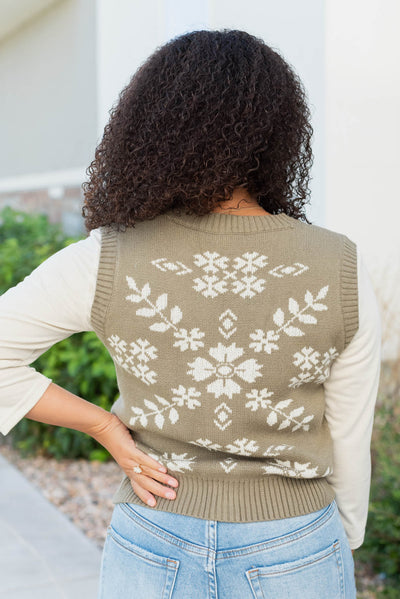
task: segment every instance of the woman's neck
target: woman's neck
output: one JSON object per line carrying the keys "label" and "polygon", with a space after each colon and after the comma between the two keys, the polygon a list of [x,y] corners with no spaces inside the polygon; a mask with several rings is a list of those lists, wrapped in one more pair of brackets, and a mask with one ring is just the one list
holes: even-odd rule
{"label": "woman's neck", "polygon": [[230,214],[247,215],[270,214],[262,208],[258,203],[256,199],[249,195],[247,191],[243,188],[235,188],[231,198],[223,202],[212,211],[215,212],[226,213]]}

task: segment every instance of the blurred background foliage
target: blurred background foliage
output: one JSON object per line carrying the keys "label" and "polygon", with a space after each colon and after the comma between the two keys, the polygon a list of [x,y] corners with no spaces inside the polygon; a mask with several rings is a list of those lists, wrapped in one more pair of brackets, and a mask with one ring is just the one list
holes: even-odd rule
{"label": "blurred background foliage", "polygon": [[[374,596],[391,599],[400,598],[400,360],[400,355],[397,360],[382,364],[380,391],[377,400],[371,448],[372,473],[369,512],[364,543],[354,554],[356,569],[359,563],[373,576],[379,573],[384,584],[381,590]],[[108,410],[119,396],[114,365],[108,352],[93,331],[76,334],[56,344],[38,358],[31,365],[65,389]],[[48,257],[64,247],[81,239],[66,237],[58,224],[49,223],[47,216],[42,214],[29,214],[6,207],[0,212],[0,294],[18,283]],[[19,450],[25,456],[40,454],[58,459],[67,458],[83,458],[107,461],[113,457],[91,437],[78,431],[46,424],[23,418],[10,433],[13,447]]]}
{"label": "blurred background foliage", "polygon": [[[118,390],[114,364],[107,350],[94,332],[77,333],[54,345],[30,365],[53,380],[56,384],[81,397],[109,411],[118,396]],[[59,224],[50,223],[46,214],[30,214],[12,209],[7,206],[0,213],[0,294],[4,293],[7,289],[18,284],[48,257],[70,244],[78,241],[84,237],[74,238],[65,236]],[[66,457],[105,461],[113,459],[109,452],[90,436],[75,430],[51,425],[24,418],[11,430],[12,446],[20,451],[23,456],[42,455],[53,457],[59,460]]]}

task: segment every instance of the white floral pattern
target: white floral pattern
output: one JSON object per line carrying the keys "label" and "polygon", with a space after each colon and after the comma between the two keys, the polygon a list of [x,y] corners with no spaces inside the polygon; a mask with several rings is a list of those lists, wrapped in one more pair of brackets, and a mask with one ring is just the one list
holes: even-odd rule
{"label": "white floral pattern", "polygon": [[302,478],[311,478],[319,476],[325,476],[331,473],[332,469],[328,467],[323,475],[317,474],[318,466],[310,467],[311,462],[301,463],[294,461],[292,466],[292,462],[289,460],[282,460],[276,459],[273,463],[263,466],[264,474],[276,474],[286,476]]}
{"label": "white floral pattern", "polygon": [[110,351],[112,358],[125,370],[133,374],[144,383],[148,385],[156,383],[157,377],[157,373],[149,368],[144,362],[157,358],[157,348],[151,344],[147,339],[144,340],[140,338],[129,344],[129,349],[127,349],[128,343],[117,335],[111,335],[108,339],[111,348],[115,350],[114,352]]}
{"label": "white floral pattern", "polygon": [[280,340],[280,333],[282,332],[291,337],[303,336],[305,333],[300,327],[292,324],[297,320],[304,324],[317,324],[317,318],[313,315],[305,312],[310,309],[317,311],[328,310],[327,305],[318,301],[326,297],[329,287],[327,284],[318,293],[315,299],[310,291],[307,290],[304,297],[305,305],[301,310],[298,303],[294,298],[290,297],[288,301],[288,311],[292,316],[286,318],[285,313],[280,307],[273,313],[273,321],[278,328],[274,330],[270,330],[265,333],[262,329],[257,329],[255,333],[251,333],[250,337],[256,341],[249,346],[256,352],[265,352],[271,354],[273,350],[279,350],[279,345],[273,342]]}
{"label": "white floral pattern", "polygon": [[304,417],[300,422],[298,418],[304,411],[304,406],[299,406],[287,413],[284,410],[293,400],[289,398],[280,401],[274,405],[268,397],[274,393],[265,389],[259,390],[255,389],[250,393],[245,396],[253,398],[244,405],[249,408],[254,412],[260,408],[271,410],[265,422],[271,427],[275,425],[279,422],[279,426],[277,430],[281,430],[293,425],[291,432],[301,429],[305,431],[309,431],[309,422],[315,417],[312,414]]}
{"label": "white floral pattern", "polygon": [[293,364],[300,367],[301,371],[297,377],[292,377],[288,387],[295,388],[305,383],[314,382],[317,384],[321,384],[330,376],[330,367],[332,363],[339,354],[335,347],[331,347],[328,351],[324,352],[323,358],[320,360],[320,353],[310,346],[304,346],[302,349],[294,354],[294,359]]}
{"label": "white floral pattern", "polygon": [[[187,390],[181,385],[176,389],[171,389],[175,395],[171,397],[170,401],[154,393],[155,402],[145,398],[143,402],[148,410],[147,411],[137,406],[131,406],[131,410],[137,415],[130,418],[129,424],[135,425],[138,419],[142,427],[147,427],[149,418],[154,418],[155,425],[162,430],[165,422],[165,415],[167,415],[171,424],[177,423],[179,419],[179,414],[177,407],[185,406],[189,409],[193,410],[201,406],[201,402],[196,398],[201,396],[201,393],[197,391],[192,387]],[[157,401],[159,405],[155,403]]]}
{"label": "white floral pattern", "polygon": [[233,394],[239,394],[242,388],[238,381],[238,379],[248,382],[254,382],[256,378],[262,376],[260,370],[262,365],[252,358],[241,361],[239,360],[244,352],[243,348],[237,347],[234,342],[229,346],[225,346],[221,342],[215,347],[209,348],[209,355],[213,360],[212,362],[205,358],[197,357],[193,362],[189,362],[191,369],[187,372],[193,377],[195,381],[202,381],[210,378],[215,379],[207,385],[207,391],[214,394],[217,399],[224,394],[232,400]]}
{"label": "white floral pattern", "polygon": [[[305,407],[289,397],[273,399],[274,391],[264,386],[260,389],[250,386],[262,376],[264,363],[245,354],[250,351],[269,355],[280,350],[281,336],[292,339],[304,337],[308,326],[317,325],[319,313],[329,308],[322,300],[327,296],[329,285],[324,286],[314,295],[306,288],[303,306],[293,297],[288,298],[287,308],[276,306],[272,313],[273,326],[267,330],[257,329],[250,333],[248,348],[242,347],[231,339],[238,332],[239,318],[230,307],[220,313],[218,331],[225,341],[209,346],[202,326],[184,327],[184,311],[178,303],[169,304],[169,294],[164,292],[153,298],[150,282],[140,286],[135,279],[127,275],[126,280],[130,292],[125,299],[132,304],[142,304],[135,310],[136,316],[149,319],[148,328],[154,335],[166,334],[171,336],[171,348],[176,348],[181,352],[198,352],[202,354],[188,360],[186,374],[190,379],[187,385],[179,384],[164,396],[156,394],[138,399],[131,407],[130,425],[150,428],[154,425],[159,430],[179,425],[181,410],[196,411],[200,416],[206,399],[208,411],[210,399],[205,394],[211,395],[215,399],[226,398],[215,406],[213,424],[221,431],[226,431],[235,421],[236,408],[243,414],[243,406],[251,413],[264,410],[266,429],[298,431],[308,433],[315,414],[306,414]],[[259,274],[270,275],[276,279],[292,276],[298,277],[310,267],[298,262],[291,265],[280,264],[270,269],[267,256],[254,252],[247,252],[232,259],[215,252],[206,251],[193,256],[193,269],[179,261],[170,261],[164,258],[153,260],[152,264],[162,272],[184,276],[194,272],[195,268],[202,270],[202,276],[194,276],[191,288],[210,300],[229,291],[244,299],[250,299],[264,290],[267,280]],[[259,458],[258,463],[262,473],[305,478],[320,476],[317,465],[277,458],[296,447],[288,444],[262,445],[254,439],[239,436],[222,446],[209,438],[187,442],[209,450],[228,454],[217,463],[227,475],[246,463],[232,456],[253,456]],[[148,362],[160,359],[154,342],[141,338],[128,342],[114,332],[108,338],[112,357],[117,365],[149,386],[157,383],[158,373],[148,366]],[[319,384],[329,376],[329,367],[338,354],[335,348],[331,348],[320,358],[320,353],[303,342],[302,347],[293,354],[293,364],[300,369],[299,375],[290,379],[289,388],[294,388],[312,380]],[[148,454],[166,465],[169,470],[179,472],[191,471],[196,468],[197,456],[186,452],[165,454]]]}
{"label": "white floral pattern", "polygon": [[[270,274],[274,277],[282,278],[286,276],[299,276],[310,268],[306,265],[297,262],[292,265],[280,264],[267,271],[268,257],[255,251],[245,253],[232,259],[226,256],[222,256],[217,252],[206,251],[201,254],[194,254],[193,259],[194,265],[205,272],[202,277],[197,277],[192,281],[196,284],[191,288],[205,296],[213,298],[230,291],[244,298],[250,298],[257,294],[262,292],[265,288],[266,279],[255,276],[256,271],[261,270],[264,275]],[[179,261],[175,262],[162,258],[150,261],[153,265],[164,272],[172,272],[179,276],[192,273],[193,269]]]}
{"label": "white floral pattern", "polygon": [[[332,473],[332,469],[328,466],[322,475],[318,474],[318,466],[310,467],[311,462],[301,463],[294,461],[292,466],[291,460],[268,460],[268,463],[260,466],[264,474],[275,474],[286,476],[301,478],[310,478],[320,476],[326,476]],[[233,444],[222,447],[221,445],[214,443],[207,439],[198,439],[189,443],[215,451],[224,451],[241,455],[248,456],[254,454],[258,447],[255,441],[244,438],[235,440]],[[192,471],[192,466],[195,465],[195,456],[188,458],[187,453],[179,454],[163,452],[165,453],[161,454],[149,453],[150,457],[164,464],[170,470],[177,472]],[[217,462],[223,471],[227,474],[231,472],[241,463],[230,456]],[[291,449],[295,446],[284,445],[269,446],[264,455],[267,457],[279,455],[285,449]]]}
{"label": "white floral pattern", "polygon": [[157,454],[149,452],[147,452],[149,456],[158,461],[166,466],[169,471],[173,471],[182,473],[186,470],[192,471],[192,467],[196,459],[196,456],[187,457],[187,453],[178,454],[173,452],[169,455],[167,451],[161,454]]}

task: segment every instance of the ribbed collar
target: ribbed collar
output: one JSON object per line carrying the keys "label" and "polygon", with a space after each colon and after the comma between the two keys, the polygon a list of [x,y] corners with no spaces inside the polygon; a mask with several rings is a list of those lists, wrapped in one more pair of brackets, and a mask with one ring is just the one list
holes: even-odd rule
{"label": "ribbed collar", "polygon": [[179,216],[176,212],[176,208],[165,213],[166,217],[178,224],[201,231],[219,234],[244,233],[249,233],[281,229],[294,228],[293,218],[285,213],[275,214],[245,215],[232,214],[217,212],[212,212],[206,215],[201,216],[195,215],[189,215],[182,212]]}

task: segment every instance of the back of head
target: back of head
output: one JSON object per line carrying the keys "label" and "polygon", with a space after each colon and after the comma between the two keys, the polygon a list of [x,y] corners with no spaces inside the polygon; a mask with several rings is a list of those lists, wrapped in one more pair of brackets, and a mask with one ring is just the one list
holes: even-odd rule
{"label": "back of head", "polygon": [[82,211],[87,231],[102,225],[134,226],[136,221],[151,219],[173,208],[192,214],[205,215],[230,196],[234,188],[242,186],[271,214],[282,212],[308,222],[304,210],[307,201],[309,173],[312,162],[310,113],[302,83],[292,68],[277,51],[260,39],[242,30],[198,30],[175,37],[154,51],[134,74],[110,112],[110,118],[91,164],[87,170],[91,180],[83,184],[85,203]]}

